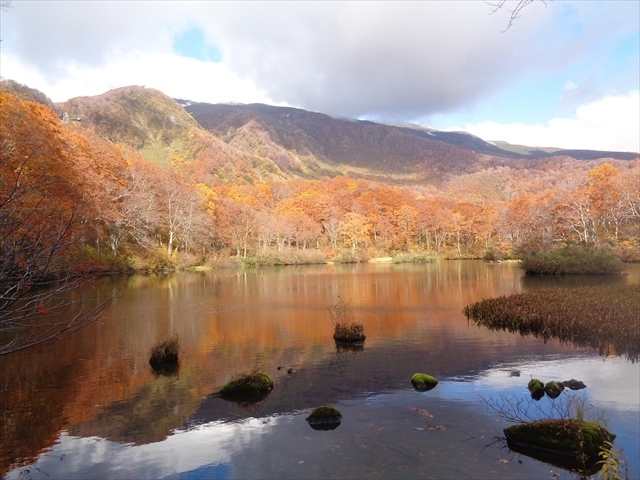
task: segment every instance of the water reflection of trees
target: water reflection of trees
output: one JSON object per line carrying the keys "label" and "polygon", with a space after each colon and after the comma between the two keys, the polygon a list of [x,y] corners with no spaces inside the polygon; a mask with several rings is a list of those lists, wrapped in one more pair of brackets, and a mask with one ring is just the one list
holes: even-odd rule
{"label": "water reflection of trees", "polygon": [[[477,371],[502,352],[529,346],[531,341],[512,335],[469,328],[460,310],[468,301],[508,293],[519,287],[519,269],[508,265],[487,265],[480,262],[448,262],[438,266],[350,266],[330,265],[261,271],[259,275],[234,272],[191,272],[173,275],[128,278],[120,294],[102,320],[76,333],[74,337],[3,357],[0,399],[4,409],[3,426],[0,435],[2,466],[5,470],[21,457],[27,461],[55,443],[60,432],[66,429],[74,435],[99,436],[129,443],[159,441],[192,417],[200,421],[251,415],[256,407],[263,415],[311,407],[382,388],[411,388],[408,382],[415,369],[427,360],[432,371],[444,374]],[[298,373],[276,377],[276,387],[270,397],[246,410],[218,399],[204,398],[218,389],[236,372],[250,368],[259,357],[273,373],[278,365],[295,365]],[[333,325],[326,319],[326,308],[340,294],[353,300],[354,310],[368,331],[366,349],[337,349],[332,338]],[[147,361],[151,345],[175,331],[180,335],[182,369],[177,377],[154,377]],[[105,280],[89,286],[110,295],[118,281]],[[545,351],[567,350],[552,344]]]}

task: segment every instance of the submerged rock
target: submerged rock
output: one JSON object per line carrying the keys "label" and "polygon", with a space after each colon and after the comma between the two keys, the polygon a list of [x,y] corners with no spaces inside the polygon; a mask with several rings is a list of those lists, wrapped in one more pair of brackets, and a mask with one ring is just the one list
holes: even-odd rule
{"label": "submerged rock", "polygon": [[563,386],[572,390],[578,390],[586,388],[586,386],[582,381],[578,381],[574,379],[572,379],[568,381],[564,381],[562,382]]}
{"label": "submerged rock", "polygon": [[430,375],[422,373],[416,373],[411,377],[411,382],[414,388],[419,391],[428,391],[434,388],[438,384],[438,380],[434,377]]}

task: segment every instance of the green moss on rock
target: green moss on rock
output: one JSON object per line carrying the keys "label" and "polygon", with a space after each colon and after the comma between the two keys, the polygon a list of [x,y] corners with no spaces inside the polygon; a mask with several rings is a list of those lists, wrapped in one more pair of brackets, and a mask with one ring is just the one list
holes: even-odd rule
{"label": "green moss on rock", "polygon": [[224,397],[247,397],[256,396],[271,391],[274,385],[273,379],[268,374],[256,371],[252,371],[238,376],[223,386],[219,394]]}
{"label": "green moss on rock", "polygon": [[313,429],[318,430],[332,430],[336,428],[340,425],[342,417],[341,413],[335,408],[327,405],[314,408],[306,419],[306,420]]}
{"label": "green moss on rock", "polygon": [[555,419],[553,420],[545,420],[509,426],[504,431],[507,439],[519,445],[552,451],[566,455],[578,455],[597,456],[605,442],[613,442],[615,435],[609,432],[597,422],[581,422],[577,420]]}
{"label": "green moss on rock", "polygon": [[417,373],[412,376],[411,381],[412,384],[415,389],[421,391],[427,391],[433,389],[438,384],[438,380],[434,377],[430,375],[422,373]]}
{"label": "green moss on rock", "polygon": [[326,420],[328,419],[335,420],[336,418],[341,419],[341,413],[336,408],[329,406],[321,406],[313,409],[307,418],[307,420],[313,419],[314,420]]}
{"label": "green moss on rock", "polygon": [[561,382],[551,381],[545,385],[544,390],[547,395],[551,398],[554,399],[558,397],[564,389],[564,385]]}
{"label": "green moss on rock", "polygon": [[544,387],[544,384],[538,379],[534,378],[530,380],[528,384],[528,388],[529,392],[533,394],[534,392],[539,391],[543,391]]}

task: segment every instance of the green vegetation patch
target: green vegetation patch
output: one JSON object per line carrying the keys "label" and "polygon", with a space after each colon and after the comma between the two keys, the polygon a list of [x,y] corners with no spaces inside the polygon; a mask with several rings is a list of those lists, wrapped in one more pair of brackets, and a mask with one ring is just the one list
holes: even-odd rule
{"label": "green vegetation patch", "polygon": [[428,391],[434,388],[438,384],[438,380],[434,377],[430,375],[422,373],[417,373],[412,376],[411,381],[412,384],[415,389],[421,391]]}
{"label": "green vegetation patch", "polygon": [[393,263],[397,264],[406,263],[430,263],[439,261],[439,257],[435,254],[424,253],[406,252],[402,252],[393,257]]}
{"label": "green vegetation patch", "polygon": [[521,445],[551,450],[562,454],[596,456],[605,446],[605,442],[612,442],[615,436],[599,424],[595,422],[581,422],[577,420],[553,419],[513,425],[504,430],[505,434],[509,440]]}
{"label": "green vegetation patch", "polygon": [[638,359],[640,352],[640,324],[637,319],[640,309],[640,285],[625,285],[623,286],[605,286],[564,289],[541,290],[484,300],[465,307],[463,311],[466,316],[473,319],[477,324],[496,330],[506,330],[524,335],[530,334],[545,339],[553,338],[582,347],[591,347],[599,350],[602,354],[611,353],[625,355],[633,361]]}
{"label": "green vegetation patch", "polygon": [[270,251],[258,256],[242,258],[243,264],[248,267],[261,267],[270,266],[293,265],[300,265],[323,264],[327,263],[327,257],[323,252],[309,249],[307,250],[292,249],[279,252]]}
{"label": "green vegetation patch", "polygon": [[254,370],[239,375],[223,386],[219,393],[224,397],[248,398],[266,393],[272,390],[274,386],[273,379],[267,374],[254,369]]}
{"label": "green vegetation patch", "polygon": [[624,263],[617,257],[604,251],[591,247],[579,245],[570,245],[547,251],[542,251],[522,256],[521,265],[529,275],[537,274],[548,275],[563,275],[604,274],[608,275],[619,274],[624,270]]}

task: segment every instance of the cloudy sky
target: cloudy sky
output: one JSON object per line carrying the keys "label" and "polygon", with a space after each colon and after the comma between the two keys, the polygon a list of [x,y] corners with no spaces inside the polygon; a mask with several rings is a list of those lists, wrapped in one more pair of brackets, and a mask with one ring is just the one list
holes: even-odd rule
{"label": "cloudy sky", "polygon": [[135,84],[158,89],[173,97],[205,102],[256,102],[297,107],[328,114],[397,123],[414,123],[441,130],[465,130],[487,139],[530,145],[640,152],[640,2],[636,0],[570,1],[533,1],[507,30],[512,2],[493,14],[491,4],[481,1],[298,2],[146,1],[101,1],[11,0],[10,7],[0,13],[0,75],[40,90],[57,102],[77,96],[101,94],[112,88]]}

